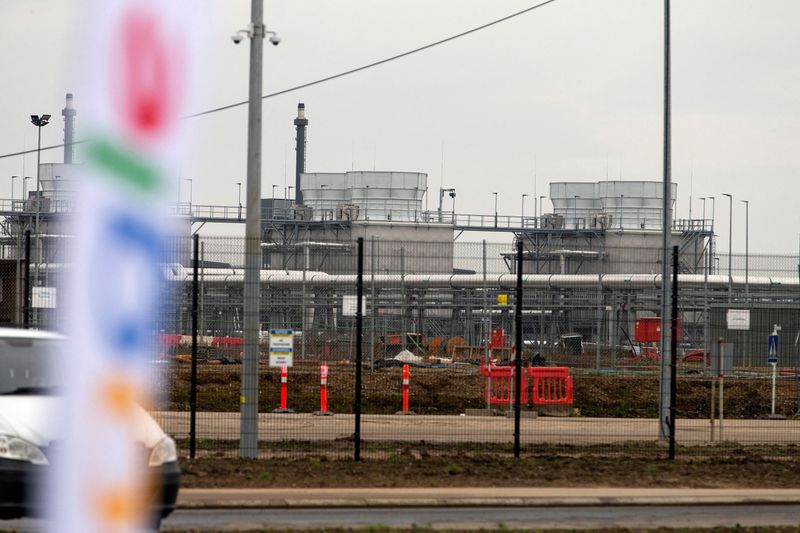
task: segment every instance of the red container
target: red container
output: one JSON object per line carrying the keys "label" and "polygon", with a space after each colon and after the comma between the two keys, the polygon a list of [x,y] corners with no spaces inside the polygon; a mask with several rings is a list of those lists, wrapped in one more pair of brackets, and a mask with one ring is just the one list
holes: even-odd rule
{"label": "red container", "polygon": [[[645,317],[636,320],[634,337],[635,341],[640,343],[657,342],[661,341],[661,317]],[[680,340],[680,320],[677,320],[677,339]]]}

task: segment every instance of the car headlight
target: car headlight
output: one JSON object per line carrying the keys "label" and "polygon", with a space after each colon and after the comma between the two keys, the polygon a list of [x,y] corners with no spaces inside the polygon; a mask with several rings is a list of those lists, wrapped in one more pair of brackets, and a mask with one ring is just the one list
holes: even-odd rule
{"label": "car headlight", "polygon": [[168,436],[164,436],[154,447],[151,453],[149,461],[149,466],[154,467],[162,466],[165,463],[177,461],[177,451],[175,441]]}
{"label": "car headlight", "polygon": [[0,435],[0,458],[23,461],[38,465],[45,465],[49,464],[48,460],[42,451],[35,445],[21,438],[10,436]]}

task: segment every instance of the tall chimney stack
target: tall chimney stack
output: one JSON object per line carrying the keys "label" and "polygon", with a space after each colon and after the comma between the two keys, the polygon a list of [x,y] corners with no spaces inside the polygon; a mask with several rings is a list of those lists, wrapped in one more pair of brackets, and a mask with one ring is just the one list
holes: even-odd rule
{"label": "tall chimney stack", "polygon": [[73,105],[73,93],[66,93],[66,103],[65,107],[62,111],[62,115],[64,118],[64,150],[63,163],[72,163],[73,159],[74,125],[74,118],[77,113]]}
{"label": "tall chimney stack", "polygon": [[305,107],[304,103],[299,103],[297,117],[294,121],[296,128],[296,171],[295,190],[296,196],[295,198],[296,204],[301,205],[303,202],[300,179],[301,179],[301,174],[305,172],[306,129],[308,121],[305,117]]}

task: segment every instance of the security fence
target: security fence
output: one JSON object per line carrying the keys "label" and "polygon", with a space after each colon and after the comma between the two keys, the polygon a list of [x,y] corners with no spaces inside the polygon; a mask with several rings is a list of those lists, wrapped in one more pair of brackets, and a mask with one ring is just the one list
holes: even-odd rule
{"label": "security fence", "polygon": [[[547,248],[524,239],[522,256],[521,373],[515,370],[517,256],[513,243],[413,242],[368,238],[364,241],[361,432],[355,435],[357,242],[302,240],[261,243],[258,425],[259,457],[306,454],[347,457],[353,455],[354,439],[360,439],[362,456],[490,451],[511,454],[515,439],[514,404],[521,403],[519,437],[522,453],[634,453],[660,455],[667,453],[659,422],[660,372],[661,253],[657,248]],[[797,256],[722,256],[709,254],[706,246],[683,248],[679,260],[676,433],[679,454],[736,453],[751,446],[763,454],[795,454],[800,440],[800,288]],[[159,356],[152,364],[163,398],[155,417],[178,441],[182,454],[210,455],[239,456],[243,345],[244,239],[201,236],[197,241],[198,263],[192,260],[194,246],[190,238],[171,240],[165,265],[161,321],[155,339]],[[293,361],[282,384],[281,368],[270,366],[270,331],[291,331]],[[26,270],[35,289],[57,284],[65,263],[53,260]],[[40,309],[31,314],[34,326],[58,327],[58,314]],[[327,397],[327,416],[323,414],[322,393]],[[24,272],[12,282],[24,286]],[[192,412],[197,424],[191,433]]]}

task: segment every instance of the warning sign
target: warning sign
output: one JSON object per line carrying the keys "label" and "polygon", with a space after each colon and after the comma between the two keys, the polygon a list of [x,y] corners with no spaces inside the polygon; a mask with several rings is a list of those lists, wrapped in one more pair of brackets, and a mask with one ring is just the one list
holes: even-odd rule
{"label": "warning sign", "polygon": [[287,329],[275,329],[270,331],[269,362],[269,367],[289,367],[293,366],[293,347],[294,331]]}

